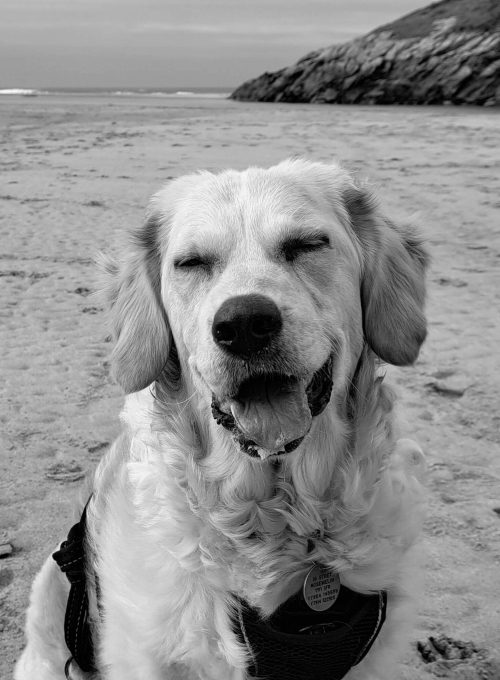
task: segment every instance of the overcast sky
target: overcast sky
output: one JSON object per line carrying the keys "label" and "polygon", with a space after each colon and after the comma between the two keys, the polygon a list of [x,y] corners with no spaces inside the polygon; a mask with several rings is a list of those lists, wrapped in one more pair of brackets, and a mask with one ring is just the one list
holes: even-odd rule
{"label": "overcast sky", "polygon": [[17,87],[61,87],[66,86],[95,87],[178,87],[217,86],[230,88],[266,70],[274,70],[292,63],[311,50],[331,44],[346,41],[411,11],[429,4],[429,0],[0,0],[0,88]]}

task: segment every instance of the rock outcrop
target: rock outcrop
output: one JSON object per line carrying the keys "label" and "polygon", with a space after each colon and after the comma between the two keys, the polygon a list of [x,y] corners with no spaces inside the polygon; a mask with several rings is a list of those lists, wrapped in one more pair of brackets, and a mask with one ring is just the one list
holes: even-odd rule
{"label": "rock outcrop", "polygon": [[299,102],[357,104],[455,104],[500,105],[500,0],[442,0],[345,44],[336,45],[308,54],[294,65],[276,72],[264,74],[241,85],[231,95],[232,99],[277,102]]}

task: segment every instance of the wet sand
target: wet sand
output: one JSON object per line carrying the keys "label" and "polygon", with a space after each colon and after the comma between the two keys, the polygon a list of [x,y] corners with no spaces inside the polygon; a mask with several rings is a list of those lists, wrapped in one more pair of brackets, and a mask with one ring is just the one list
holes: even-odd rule
{"label": "wet sand", "polygon": [[[500,677],[499,637],[500,623],[500,317],[499,313],[500,283],[500,112],[489,109],[347,107],[247,104],[218,100],[82,97],[5,97],[0,98],[0,368],[2,379],[0,386],[0,544],[11,543],[14,553],[0,560],[0,677],[8,678],[23,641],[23,621],[31,580],[44,559],[66,533],[73,518],[71,506],[82,480],[117,432],[122,394],[108,379],[108,335],[101,303],[92,297],[97,281],[92,259],[98,249],[117,247],[122,230],[139,225],[149,196],[170,178],[200,168],[214,169],[273,163],[294,154],[329,162],[333,157],[371,182],[391,217],[416,215],[427,235],[433,260],[429,278],[429,338],[415,367],[389,371],[399,388],[407,434],[421,442],[429,461],[429,513],[421,546],[426,569],[426,586],[413,643],[407,652],[401,677],[408,680],[437,676],[471,680]],[[442,658],[425,663],[415,643],[443,634],[456,640],[471,641],[478,650],[461,662]]]}

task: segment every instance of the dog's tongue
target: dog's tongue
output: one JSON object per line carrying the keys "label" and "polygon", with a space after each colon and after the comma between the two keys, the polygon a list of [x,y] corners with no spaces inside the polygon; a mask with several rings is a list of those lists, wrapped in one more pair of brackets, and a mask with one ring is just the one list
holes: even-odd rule
{"label": "dog's tongue", "polygon": [[312,419],[305,388],[301,383],[293,379],[287,380],[280,378],[267,378],[248,382],[236,399],[230,401],[230,409],[238,427],[242,431],[246,438],[253,441],[258,446],[272,453],[282,450],[286,444],[302,437],[308,432]]}

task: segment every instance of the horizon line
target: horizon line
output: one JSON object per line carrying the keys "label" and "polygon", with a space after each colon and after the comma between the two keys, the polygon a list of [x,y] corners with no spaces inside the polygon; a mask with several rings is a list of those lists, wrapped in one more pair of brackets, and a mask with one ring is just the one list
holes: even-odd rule
{"label": "horizon line", "polygon": [[17,85],[10,84],[6,85],[0,84],[0,91],[7,90],[72,90],[76,91],[81,90],[112,90],[116,91],[137,90],[154,90],[158,91],[165,90],[187,91],[192,90],[230,90],[235,89],[239,85],[188,85],[184,84],[180,85],[118,85],[50,85]]}

